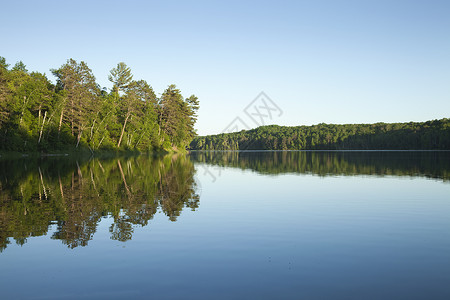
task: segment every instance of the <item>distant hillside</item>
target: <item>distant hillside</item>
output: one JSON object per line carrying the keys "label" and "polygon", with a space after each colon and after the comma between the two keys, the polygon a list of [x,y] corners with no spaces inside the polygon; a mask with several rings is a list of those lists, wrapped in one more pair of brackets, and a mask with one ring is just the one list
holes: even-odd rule
{"label": "distant hillside", "polygon": [[394,123],[356,124],[339,125],[322,123],[317,125],[288,127],[275,125],[263,126],[250,130],[245,130],[238,132],[196,137],[190,144],[190,150],[354,150],[358,149],[367,150],[450,150],[450,119],[445,119],[422,122]]}

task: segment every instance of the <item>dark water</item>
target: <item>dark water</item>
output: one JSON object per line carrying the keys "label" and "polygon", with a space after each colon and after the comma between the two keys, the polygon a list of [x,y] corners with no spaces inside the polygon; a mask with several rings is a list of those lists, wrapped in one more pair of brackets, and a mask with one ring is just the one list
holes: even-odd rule
{"label": "dark water", "polygon": [[51,157],[35,160],[0,161],[0,299],[120,299],[124,298],[185,299],[450,299],[450,152],[195,152],[188,156],[181,155],[158,158],[143,156],[129,158],[77,160]]}

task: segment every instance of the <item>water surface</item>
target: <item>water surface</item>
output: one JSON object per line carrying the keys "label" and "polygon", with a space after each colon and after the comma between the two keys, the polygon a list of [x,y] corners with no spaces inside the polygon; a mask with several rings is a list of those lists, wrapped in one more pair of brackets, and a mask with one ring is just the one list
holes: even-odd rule
{"label": "water surface", "polygon": [[450,156],[448,152],[353,152],[195,152],[188,156],[168,156],[161,158],[142,156],[129,158],[77,160],[53,158],[34,160],[0,161],[0,285],[3,299],[117,298],[196,299],[202,298],[235,299],[450,299]]}

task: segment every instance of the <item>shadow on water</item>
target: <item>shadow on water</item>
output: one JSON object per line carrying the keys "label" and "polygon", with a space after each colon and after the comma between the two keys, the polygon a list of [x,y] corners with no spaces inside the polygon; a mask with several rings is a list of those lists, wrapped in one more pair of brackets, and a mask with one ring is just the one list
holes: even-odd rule
{"label": "shadow on water", "polygon": [[156,158],[142,155],[128,158],[78,160],[49,157],[40,159],[0,160],[0,252],[6,248],[12,237],[19,246],[25,244],[28,237],[47,235],[51,225],[56,225],[56,230],[50,238],[63,241],[70,248],[87,245],[96,231],[99,221],[106,216],[112,218],[113,222],[109,229],[112,240],[126,241],[131,239],[134,226],[146,226],[158,210],[162,211],[171,221],[175,221],[185,207],[195,211],[199,204],[198,186],[194,179],[195,169],[189,158],[183,155],[175,155]]}
{"label": "shadow on water", "polygon": [[445,181],[450,181],[450,151],[445,151],[192,151],[189,156],[193,162],[215,166],[248,169],[264,174],[283,174],[288,173],[311,174],[323,176],[343,175],[347,176],[362,175],[374,175],[383,176],[387,175],[400,176],[419,176],[438,179]]}

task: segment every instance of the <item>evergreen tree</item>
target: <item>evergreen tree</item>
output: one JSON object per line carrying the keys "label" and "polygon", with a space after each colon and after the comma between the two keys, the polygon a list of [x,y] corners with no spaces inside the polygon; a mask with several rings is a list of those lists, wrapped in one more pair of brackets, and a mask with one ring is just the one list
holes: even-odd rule
{"label": "evergreen tree", "polygon": [[95,119],[94,114],[98,109],[99,100],[98,97],[100,93],[91,69],[83,61],[79,63],[72,59],[69,59],[66,64],[59,69],[53,70],[53,74],[57,77],[57,81],[58,87],[63,93],[59,124],[58,130],[60,131],[64,120],[69,121],[72,136],[76,136],[76,146],[78,147],[83,133],[92,123]]}
{"label": "evergreen tree", "polygon": [[131,69],[123,62],[119,62],[116,68],[110,70],[110,74],[108,78],[113,84],[113,92],[119,94],[119,92],[123,91],[128,88],[129,84],[132,82],[133,76],[131,73]]}
{"label": "evergreen tree", "polygon": [[151,86],[144,80],[134,81],[130,69],[123,63],[119,63],[116,68],[112,69],[109,78],[113,83],[111,93],[99,87],[91,70],[84,61],[80,62],[70,59],[59,68],[51,70],[57,79],[56,86],[51,83],[44,74],[28,71],[24,63],[19,61],[10,69],[4,58],[0,56],[0,150],[29,151],[41,150],[45,151],[73,147],[88,147],[91,151],[99,149],[116,149],[121,148],[142,150],[177,149],[185,149],[195,135],[194,125],[198,108],[198,100],[194,95],[184,100],[180,91],[173,85],[165,91],[162,98],[158,99]]}
{"label": "evergreen tree", "polygon": [[185,100],[183,98],[179,89],[177,89],[175,85],[170,85],[161,96],[159,118],[160,125],[164,132],[170,139],[170,145],[175,148],[183,148],[187,146],[195,135],[194,125],[197,117],[196,113],[199,107],[198,98],[193,95]]}
{"label": "evergreen tree", "polygon": [[412,122],[387,124],[383,123],[371,124],[348,124],[344,125],[324,124],[292,127],[272,125],[259,127],[251,130],[203,137],[196,137],[190,145],[190,149],[197,150],[232,150],[236,149],[245,150],[251,149],[270,150],[343,150],[347,149],[368,150],[383,150],[387,149],[398,150],[450,150],[450,119],[437,120],[419,123]]}

